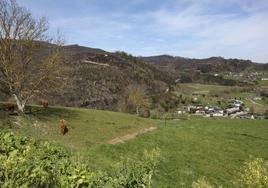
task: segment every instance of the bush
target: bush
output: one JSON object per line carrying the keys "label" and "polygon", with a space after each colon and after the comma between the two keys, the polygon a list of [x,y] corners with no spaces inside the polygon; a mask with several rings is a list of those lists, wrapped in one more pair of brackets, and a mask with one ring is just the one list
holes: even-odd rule
{"label": "bush", "polygon": [[[268,187],[268,162],[267,162],[260,158],[257,158],[251,161],[245,162],[244,166],[241,169],[241,171],[238,176],[233,182],[233,186],[239,188],[264,188]],[[214,186],[203,177],[203,178],[200,179],[192,183],[192,187],[195,188],[212,188],[216,187]]]}
{"label": "bush", "polygon": [[12,128],[12,121],[10,120],[9,113],[4,111],[1,111],[0,109],[0,128]]}
{"label": "bush", "polygon": [[143,156],[141,160],[136,161],[132,159],[128,159],[121,162],[116,165],[115,170],[114,177],[110,183],[115,187],[152,187],[152,177],[155,173],[156,167],[159,161],[160,154],[160,150],[157,148],[149,152],[149,151],[145,150]]}
{"label": "bush", "polygon": [[24,137],[18,137],[11,133],[0,133],[0,167],[1,171],[0,178],[0,186],[3,187],[53,187],[58,185],[59,171],[61,163],[69,159],[68,153],[60,148],[52,146],[46,142],[41,143],[39,144],[32,139]]}
{"label": "bush", "polygon": [[140,110],[140,115],[139,113],[140,117],[149,118],[150,116],[150,110],[147,108],[142,107]]}
{"label": "bush", "polygon": [[260,158],[256,158],[256,159],[252,161],[246,162],[244,168],[243,166],[242,171],[240,174],[236,183],[239,187],[252,188],[261,188],[268,187],[268,163],[264,161],[264,160]]}
{"label": "bush", "polygon": [[205,177],[199,179],[198,180],[193,182],[192,184],[192,188],[214,188],[214,186],[209,183],[205,178]]}
{"label": "bush", "polygon": [[4,103],[0,104],[0,110],[11,112],[15,111],[16,109],[16,104],[12,103]]}
{"label": "bush", "polygon": [[9,132],[4,133],[0,131],[0,187],[64,187],[151,187],[152,179],[158,160],[160,154],[159,149],[155,149],[149,152],[145,151],[143,158],[139,161],[134,161],[130,159],[124,161],[119,164],[113,169],[113,173],[91,171],[86,163],[79,161],[74,161],[69,152],[60,147],[54,146],[46,142],[36,142],[35,140],[25,137],[19,137]]}

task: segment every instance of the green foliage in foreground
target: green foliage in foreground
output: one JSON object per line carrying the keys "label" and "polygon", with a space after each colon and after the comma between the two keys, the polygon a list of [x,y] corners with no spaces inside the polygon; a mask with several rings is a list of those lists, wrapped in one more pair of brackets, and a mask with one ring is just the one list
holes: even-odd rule
{"label": "green foliage in foreground", "polygon": [[9,132],[6,133],[0,132],[0,187],[71,187],[151,187],[152,181],[152,177],[155,171],[159,156],[159,149],[155,149],[149,152],[145,151],[141,161],[133,161],[129,159],[119,163],[117,163],[109,173],[102,171],[91,171],[86,163],[74,159],[66,150],[61,147],[51,145],[47,142],[37,142],[34,140],[27,137],[19,137]]}
{"label": "green foliage in foreground", "polygon": [[209,183],[211,182],[209,182],[204,178],[206,177],[203,177],[199,179],[198,180],[193,182],[192,184],[192,188],[216,188],[214,186]]}
{"label": "green foliage in foreground", "polygon": [[258,158],[256,159],[245,163],[241,173],[239,176],[237,183],[238,187],[255,188],[259,188],[268,187],[268,162],[260,158]]}
{"label": "green foliage in foreground", "polygon": [[[240,172],[237,178],[236,176],[234,182],[233,180],[234,187],[241,188],[264,188],[268,187],[268,162],[267,162],[260,158],[259,158],[254,159],[254,160],[246,162],[241,170],[241,174]],[[213,185],[203,177],[192,183],[192,188],[217,188]],[[218,186],[221,187],[223,186]]]}

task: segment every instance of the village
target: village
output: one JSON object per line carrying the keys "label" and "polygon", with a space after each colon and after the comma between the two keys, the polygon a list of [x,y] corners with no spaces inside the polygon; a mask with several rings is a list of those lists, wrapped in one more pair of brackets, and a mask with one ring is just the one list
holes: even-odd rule
{"label": "village", "polygon": [[[245,79],[249,81],[268,81],[268,78],[267,73],[263,72],[257,72],[239,73],[229,72],[223,75],[225,78],[232,79]],[[218,74],[214,74],[214,76],[218,76]]]}
{"label": "village", "polygon": [[180,115],[188,113],[189,114],[199,115],[205,117],[227,117],[231,118],[250,119],[261,119],[265,118],[262,114],[251,112],[253,111],[249,108],[245,107],[245,105],[243,101],[235,99],[232,99],[228,100],[228,107],[226,108],[221,107],[217,106],[203,105],[198,104],[196,105],[190,104],[192,105],[186,105],[179,108],[177,108],[177,114]]}

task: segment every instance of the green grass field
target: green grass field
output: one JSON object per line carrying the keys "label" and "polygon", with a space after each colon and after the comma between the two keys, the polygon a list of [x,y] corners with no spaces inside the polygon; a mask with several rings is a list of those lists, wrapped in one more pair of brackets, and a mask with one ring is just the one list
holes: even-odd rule
{"label": "green grass field", "polygon": [[[231,90],[235,87],[231,86],[213,85],[203,84],[191,83],[187,83],[183,84],[177,84],[177,87],[178,91],[181,91],[186,93],[187,94],[194,92],[197,92],[206,94],[213,91],[214,92],[221,92]],[[236,88],[241,89],[241,87],[237,87],[236,85]]]}
{"label": "green grass field", "polygon": [[137,155],[141,154],[144,149],[149,149],[159,147],[161,151],[162,161],[159,167],[158,172],[155,178],[155,187],[190,187],[193,181],[203,176],[207,177],[210,182],[223,185],[226,187],[231,187],[231,181],[234,180],[237,173],[245,160],[252,158],[261,157],[268,160],[268,125],[266,121],[233,120],[227,119],[196,119],[187,121],[169,121],[166,127],[162,125],[159,129],[147,134],[141,135],[139,137],[124,144],[114,146],[102,145],[92,148],[88,152],[89,158],[97,169],[101,166],[104,168],[115,161],[120,159],[120,157]]}
{"label": "green grass field", "polygon": [[[119,113],[103,111],[72,108],[54,108],[44,109],[35,107],[32,116],[27,118],[13,117],[13,121],[18,121],[23,118],[26,123],[38,121],[40,125],[39,131],[34,131],[34,127],[28,125],[24,125],[20,128],[16,128],[17,133],[30,135],[39,137],[64,146],[70,149],[86,160],[90,162],[92,168],[109,170],[110,166],[123,158],[130,157],[139,157],[145,149],[149,150],[158,147],[161,151],[161,161],[158,168],[157,174],[154,178],[154,187],[190,187],[192,182],[200,177],[205,176],[211,182],[229,187],[243,163],[245,161],[251,158],[261,157],[268,160],[268,125],[267,120],[232,120],[227,118],[217,119],[209,119],[194,117],[190,120],[173,120],[167,121],[166,127],[163,121],[139,118],[131,115]],[[142,128],[156,125],[158,129],[138,136],[134,139],[118,145],[111,145],[107,144],[108,140],[136,131]],[[61,136],[58,132],[58,122],[60,118],[64,118],[68,121],[70,129],[66,136]]]}
{"label": "green grass field", "polygon": [[261,80],[263,81],[259,81],[259,85],[262,87],[267,89],[268,87],[268,81],[266,80]]}
{"label": "green grass field", "polygon": [[[156,126],[157,122],[149,119],[139,118],[133,115],[106,111],[77,108],[61,108],[51,107],[47,109],[39,107],[33,107],[32,114],[25,117],[13,116],[11,121],[16,122],[13,129],[14,130],[19,133],[28,135],[43,139],[49,140],[51,142],[60,144],[68,147],[76,151],[83,152],[88,148],[97,144],[105,143],[110,140],[146,127]],[[67,121],[69,132],[64,136],[59,135],[59,120],[63,118]],[[37,127],[33,126],[37,121]],[[18,123],[23,125],[21,126],[17,126]]]}

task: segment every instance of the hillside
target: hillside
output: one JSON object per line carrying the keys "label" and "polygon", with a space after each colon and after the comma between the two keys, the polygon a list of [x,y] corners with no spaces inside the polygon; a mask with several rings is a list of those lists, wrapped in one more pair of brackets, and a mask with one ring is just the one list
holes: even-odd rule
{"label": "hillside", "polygon": [[157,93],[163,91],[167,88],[168,84],[172,83],[174,79],[166,73],[155,68],[134,57],[125,53],[112,53],[97,49],[88,48],[74,45],[72,46],[64,46],[64,52],[67,57],[67,64],[74,70],[71,76],[74,80],[73,86],[64,93],[64,99],[61,97],[56,97],[54,104],[60,104],[70,106],[91,107],[89,108],[108,109],[115,110],[118,102],[125,90],[126,86],[137,83],[146,85],[149,93]]}
{"label": "hillside", "polygon": [[160,55],[161,56],[156,56],[142,57],[143,60],[157,67],[166,69],[166,70],[178,72],[188,72],[195,70],[199,70],[204,73],[209,72],[218,73],[227,71],[228,72],[241,72],[247,69],[259,70],[266,69],[268,68],[268,64],[265,64],[255,63],[249,60],[235,59],[225,59],[221,57],[212,57],[204,59],[183,58],[178,56]]}
{"label": "hillside", "polygon": [[[65,58],[65,65],[69,70],[67,77],[71,78],[72,82],[60,93],[55,93],[51,92],[51,94],[47,96],[37,96],[32,102],[36,103],[42,98],[47,99],[51,105],[58,105],[105,109],[116,110],[119,101],[125,91],[126,86],[133,84],[145,85],[147,89],[147,93],[156,93],[165,91],[169,84],[175,80],[168,73],[161,71],[137,58],[123,52],[110,53],[103,50],[74,45],[70,45],[62,47],[62,52]],[[39,58],[46,55],[47,51],[45,50],[40,54],[35,55]],[[0,100],[5,100],[9,97],[0,94]]]}
{"label": "hillside", "polygon": [[[250,72],[268,70],[268,64],[262,64],[254,63],[249,60],[231,59],[226,59],[219,57],[213,57],[205,59],[194,59],[168,56],[136,57],[124,52],[116,52],[112,53],[99,49],[86,47],[75,45],[69,45],[62,48],[66,60],[65,65],[71,70],[68,76],[74,81],[60,94],[53,94],[47,97],[51,105],[58,105],[82,107],[100,109],[118,110],[118,104],[124,95],[126,87],[133,84],[145,85],[147,90],[148,95],[163,93],[168,87],[176,82],[187,83],[191,82],[204,84],[227,85],[232,86],[236,85],[241,86],[253,86],[257,83],[251,80],[247,80],[243,78],[239,79],[226,79],[223,75],[230,72],[237,74],[244,72]],[[220,76],[213,76],[217,73]]]}
{"label": "hillside", "polygon": [[243,85],[244,83],[239,81],[235,82],[229,80],[227,81],[220,77],[214,78],[212,75],[216,73],[221,74],[230,72],[235,73],[240,73],[244,71],[259,71],[268,70],[268,63],[266,64],[255,63],[249,60],[233,59],[225,59],[221,57],[212,57],[204,59],[196,59],[186,58],[174,56],[164,55],[158,56],[142,57],[140,58],[159,69],[164,70],[175,76],[183,82],[189,82],[206,83],[206,84],[210,83],[214,83],[224,85]]}
{"label": "hillside", "polygon": [[[254,85],[254,82],[246,82],[245,79],[225,79],[222,75],[214,76],[215,73],[222,74],[227,72],[240,73],[244,71],[263,70],[267,69],[267,64],[260,64],[254,63],[248,60],[230,59],[224,59],[220,57],[214,57],[206,59],[193,59],[169,56],[168,55],[147,57],[135,57],[124,52],[116,52],[112,53],[103,50],[75,45],[69,45],[61,48],[65,58],[64,67],[70,70],[66,76],[73,81],[60,93],[50,92],[49,95],[36,97],[30,102],[37,103],[43,98],[47,99],[50,105],[57,105],[101,109],[118,110],[118,104],[123,97],[127,86],[134,84],[142,85],[146,85],[146,94],[150,95],[163,93],[168,87],[176,82],[185,83],[191,83],[191,82],[204,84],[233,85],[245,86]],[[44,50],[41,54],[37,54],[35,58],[46,56],[47,50]],[[0,93],[0,100],[7,100],[9,97]],[[51,47],[51,44],[46,44],[48,48]]]}

